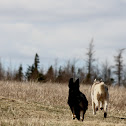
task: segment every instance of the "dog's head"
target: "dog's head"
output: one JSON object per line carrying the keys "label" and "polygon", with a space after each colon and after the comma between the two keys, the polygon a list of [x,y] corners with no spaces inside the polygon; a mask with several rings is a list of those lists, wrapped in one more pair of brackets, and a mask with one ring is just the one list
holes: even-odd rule
{"label": "dog's head", "polygon": [[74,82],[73,83],[73,78],[70,78],[69,83],[69,91],[71,92],[75,92],[79,91],[79,79],[78,79]]}

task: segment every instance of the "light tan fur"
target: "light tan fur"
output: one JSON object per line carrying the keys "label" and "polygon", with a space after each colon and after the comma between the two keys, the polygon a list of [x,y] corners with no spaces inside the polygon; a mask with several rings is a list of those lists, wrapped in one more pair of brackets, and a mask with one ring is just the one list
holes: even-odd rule
{"label": "light tan fur", "polygon": [[107,115],[107,110],[109,97],[108,88],[106,84],[103,83],[105,82],[96,81],[96,79],[95,79],[91,89],[91,93],[92,103],[93,114],[95,115],[97,110],[98,110],[99,106],[101,110],[104,109],[104,115],[105,119]]}

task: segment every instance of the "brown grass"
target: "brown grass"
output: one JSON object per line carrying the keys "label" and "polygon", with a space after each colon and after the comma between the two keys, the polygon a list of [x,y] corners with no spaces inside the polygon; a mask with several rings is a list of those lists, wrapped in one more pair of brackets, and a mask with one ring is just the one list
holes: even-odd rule
{"label": "brown grass", "polygon": [[68,86],[67,84],[47,83],[42,84],[29,82],[25,83],[13,82],[7,82],[1,81],[0,84],[0,122],[1,126],[55,126],[71,126],[69,125],[78,126],[84,125],[87,126],[118,126],[122,126],[126,125],[126,89],[121,87],[109,87],[110,101],[108,111],[108,118],[104,119],[103,116],[103,112],[99,111],[98,111],[96,116],[95,117],[92,113],[91,105],[90,88],[92,88],[88,85],[81,85],[80,87],[81,91],[85,94],[89,102],[89,106],[85,116],[85,120],[84,122],[80,122],[76,120],[73,121],[71,118],[71,112],[68,105],[67,106],[68,90]]}

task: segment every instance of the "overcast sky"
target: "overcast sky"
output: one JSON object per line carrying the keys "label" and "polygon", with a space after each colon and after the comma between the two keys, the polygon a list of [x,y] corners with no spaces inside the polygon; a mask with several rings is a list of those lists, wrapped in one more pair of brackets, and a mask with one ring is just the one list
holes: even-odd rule
{"label": "overcast sky", "polygon": [[[20,63],[24,65],[24,66],[32,64],[36,52],[40,57],[41,66],[42,65],[48,66],[52,64],[57,57],[60,62],[64,60],[76,58],[81,60],[86,58],[85,54],[87,50],[89,43],[93,37],[94,42],[95,58],[102,62],[103,62],[107,59],[112,63],[114,59],[113,56],[117,54],[118,49],[126,48],[126,0],[65,0],[0,0],[0,58],[5,66],[9,61],[15,67],[19,66]],[[124,53],[124,60],[125,58],[126,50]]]}

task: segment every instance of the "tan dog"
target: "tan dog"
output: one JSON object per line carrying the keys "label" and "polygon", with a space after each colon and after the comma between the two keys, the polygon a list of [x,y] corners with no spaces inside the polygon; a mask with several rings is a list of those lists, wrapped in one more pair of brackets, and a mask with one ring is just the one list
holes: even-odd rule
{"label": "tan dog", "polygon": [[105,82],[100,81],[96,81],[96,79],[95,79],[91,89],[91,93],[92,103],[93,114],[95,115],[97,110],[98,110],[98,108],[99,106],[101,110],[104,109],[104,118],[108,117],[107,116],[107,110],[109,98],[108,88],[106,84],[103,83]]}

